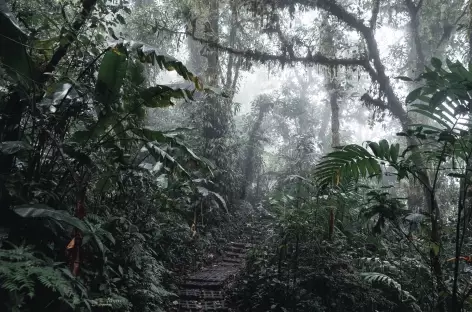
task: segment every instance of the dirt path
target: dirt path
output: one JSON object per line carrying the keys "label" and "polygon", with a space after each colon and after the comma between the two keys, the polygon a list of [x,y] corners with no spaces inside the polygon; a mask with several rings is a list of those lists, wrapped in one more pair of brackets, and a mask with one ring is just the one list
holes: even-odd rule
{"label": "dirt path", "polygon": [[225,301],[224,291],[230,284],[245,265],[245,260],[250,244],[237,243],[233,242],[228,245],[225,249],[223,257],[217,262],[199,271],[192,274],[180,285],[179,298],[179,311],[229,311]]}

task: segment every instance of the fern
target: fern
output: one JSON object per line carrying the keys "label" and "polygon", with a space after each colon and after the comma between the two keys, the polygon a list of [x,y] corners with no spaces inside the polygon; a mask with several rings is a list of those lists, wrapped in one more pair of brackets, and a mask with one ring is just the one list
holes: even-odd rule
{"label": "fern", "polygon": [[387,260],[381,260],[380,258],[376,257],[363,257],[359,259],[360,264],[365,268],[369,268],[369,269],[377,271],[386,272],[398,273],[399,269],[389,261]]}
{"label": "fern", "polygon": [[4,289],[10,293],[18,293],[33,299],[37,285],[51,290],[59,295],[59,299],[73,306],[79,305],[82,300],[84,291],[79,294],[80,285],[73,277],[68,275],[60,268],[55,268],[50,260],[46,259],[44,260],[35,256],[30,247],[26,247],[20,246],[10,250],[0,250],[0,288]]}
{"label": "fern", "polygon": [[378,143],[374,142],[368,142],[368,147],[372,152],[357,144],[352,144],[337,148],[337,150],[328,154],[322,158],[322,160],[315,168],[314,176],[317,184],[323,187],[330,185],[338,185],[344,180],[357,180],[361,178],[377,177],[380,178],[382,174],[381,164],[387,162],[393,166],[398,171],[403,173],[398,178],[403,178],[407,168],[406,163],[399,162],[399,144],[389,144],[386,140],[382,140]]}
{"label": "fern", "polygon": [[92,307],[101,308],[109,308],[113,310],[115,310],[130,311],[130,310],[132,306],[130,302],[125,298],[117,295],[112,295],[114,296],[103,298],[96,298],[91,300],[87,300],[88,304]]}
{"label": "fern", "polygon": [[411,295],[408,291],[403,290],[401,284],[396,281],[392,278],[384,274],[375,272],[364,272],[359,274],[364,278],[365,282],[366,281],[373,284],[376,283],[380,283],[393,288],[399,292],[399,297],[402,301],[406,301],[408,300],[412,301],[416,301],[416,298]]}

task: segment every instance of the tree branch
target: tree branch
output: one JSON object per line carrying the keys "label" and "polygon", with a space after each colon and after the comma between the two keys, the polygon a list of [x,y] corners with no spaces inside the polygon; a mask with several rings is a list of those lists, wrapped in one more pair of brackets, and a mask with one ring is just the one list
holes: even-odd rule
{"label": "tree branch", "polygon": [[394,116],[399,119],[403,127],[407,127],[408,123],[407,114],[396,94],[395,94],[388,77],[385,72],[385,68],[381,60],[378,46],[372,29],[368,27],[361,21],[352,14],[348,12],[334,0],[301,0],[299,1],[317,7],[326,11],[345,23],[352,28],[358,31],[364,38],[366,42],[369,56],[368,57],[373,63],[373,69],[369,63],[364,63],[363,65],[372,77],[379,85],[380,91],[386,96],[389,109]]}
{"label": "tree branch", "polygon": [[370,27],[373,31],[375,29],[379,12],[380,10],[380,0],[375,0],[373,5],[372,16],[370,22]]}
{"label": "tree branch", "polygon": [[72,31],[68,31],[63,29],[66,33],[63,38],[66,39],[66,43],[60,45],[58,49],[54,53],[51,59],[45,67],[39,77],[38,81],[40,85],[45,83],[49,79],[50,75],[56,68],[58,64],[66,54],[69,48],[75,40],[77,36],[77,32],[82,28],[94,7],[97,1],[98,0],[82,0],[82,9],[79,15],[74,21],[72,25]]}
{"label": "tree branch", "polygon": [[206,45],[211,48],[224,52],[243,57],[243,58],[252,60],[263,64],[267,62],[277,62],[283,64],[303,63],[307,65],[314,64],[329,66],[350,66],[354,67],[359,66],[364,66],[366,59],[348,58],[339,59],[337,58],[329,58],[318,52],[313,55],[309,54],[305,57],[293,55],[293,59],[286,54],[272,54],[253,49],[243,50],[225,46],[217,42],[199,37],[193,34],[189,31],[183,32],[176,31],[162,26],[158,26],[159,30],[168,32],[174,34],[185,35],[189,36],[194,40]]}
{"label": "tree branch", "polygon": [[365,106],[375,107],[383,111],[384,110],[388,110],[389,108],[389,107],[385,102],[380,99],[375,99],[371,97],[368,93],[365,93],[365,94],[361,96],[361,101],[362,101],[367,105]]}

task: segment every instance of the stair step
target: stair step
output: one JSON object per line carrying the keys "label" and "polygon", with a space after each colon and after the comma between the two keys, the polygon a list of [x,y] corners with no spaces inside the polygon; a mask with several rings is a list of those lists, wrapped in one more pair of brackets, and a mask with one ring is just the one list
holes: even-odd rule
{"label": "stair step", "polygon": [[218,289],[222,288],[223,284],[223,282],[219,281],[218,282],[212,281],[195,281],[189,280],[191,281],[185,281],[184,283],[180,284],[181,287],[186,288],[191,288],[196,289],[194,288],[207,289]]}
{"label": "stair step", "polygon": [[241,258],[232,258],[226,257],[221,260],[223,261],[221,262],[226,263],[241,264],[243,261],[243,259]]}
{"label": "stair step", "polygon": [[183,289],[179,291],[179,297],[181,300],[182,302],[182,299],[189,299],[196,300],[200,298],[201,296],[201,290],[199,289]]}
{"label": "stair step", "polygon": [[181,300],[180,303],[180,307],[181,311],[228,311],[228,308],[226,306],[224,301],[206,301],[200,302],[193,300]]}
{"label": "stair step", "polygon": [[250,248],[252,246],[249,244],[239,243],[235,242],[231,242],[231,245],[234,247],[244,249]]}
{"label": "stair step", "polygon": [[[239,268],[239,267],[242,262],[238,261],[239,260],[232,258],[228,258],[229,261],[225,261],[225,259],[222,259],[222,262],[219,263],[219,266],[223,267],[232,268]],[[237,261],[234,261],[235,260]],[[230,261],[232,262],[229,262]]]}
{"label": "stair step", "polygon": [[223,300],[224,298],[224,293],[221,291],[208,290],[196,289],[184,289],[179,292],[179,296],[181,299],[196,300],[203,300],[208,301],[219,300]]}
{"label": "stair step", "polygon": [[[194,312],[211,311],[215,312],[220,311],[230,311],[225,304],[225,294],[222,288],[226,287],[228,282],[234,279],[243,265],[247,254],[252,245],[238,242],[232,242],[223,248],[224,253],[218,262],[188,276],[186,280],[179,285],[179,311]],[[258,236],[258,233],[253,233],[254,238]]]}
{"label": "stair step", "polygon": [[241,253],[227,252],[226,251],[225,256],[226,256],[234,258],[240,258],[245,257],[245,254]]}
{"label": "stair step", "polygon": [[237,253],[243,253],[247,250],[244,248],[240,248],[233,246],[229,245],[231,246],[224,247],[226,248],[223,250]]}

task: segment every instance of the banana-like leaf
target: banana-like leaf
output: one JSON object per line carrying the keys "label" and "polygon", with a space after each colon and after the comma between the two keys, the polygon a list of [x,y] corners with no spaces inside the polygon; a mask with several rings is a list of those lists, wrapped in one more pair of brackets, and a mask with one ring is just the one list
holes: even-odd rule
{"label": "banana-like leaf", "polygon": [[187,69],[185,65],[181,62],[170,56],[160,54],[157,49],[143,43],[134,41],[117,41],[112,44],[112,47],[121,46],[125,46],[129,48],[130,52],[136,55],[139,60],[143,63],[148,63],[154,65],[158,65],[162,69],[170,71],[174,71],[186,80],[193,82],[197,90],[203,90],[203,85],[201,80],[195,75]]}
{"label": "banana-like leaf", "polygon": [[19,26],[14,16],[11,12],[5,0],[0,0],[0,64],[14,81],[19,82],[28,88],[32,85],[33,71],[33,66],[32,61],[26,50],[27,42],[27,36]]}
{"label": "banana-like leaf", "polygon": [[143,137],[152,142],[167,143],[173,146],[177,146],[186,152],[192,158],[197,161],[202,161],[202,159],[195,154],[191,149],[187,147],[185,143],[178,139],[177,135],[170,134],[162,131],[146,128],[136,129],[132,131],[138,135]]}
{"label": "banana-like leaf", "polygon": [[216,198],[217,201],[219,206],[223,207],[225,209],[226,213],[229,213],[226,202],[221,195],[215,192],[209,190],[204,187],[200,186],[197,186],[197,191],[204,197],[212,196],[212,197]]}
{"label": "banana-like leaf", "polygon": [[42,218],[51,219],[56,221],[65,223],[80,230],[85,233],[89,230],[85,223],[79,219],[71,215],[65,211],[59,210],[55,210],[45,205],[37,204],[32,204],[30,205],[22,205],[14,207],[13,211],[20,216],[26,218]]}
{"label": "banana-like leaf", "polygon": [[122,46],[116,46],[105,53],[99,69],[95,91],[97,100],[107,106],[109,106],[118,99],[119,93],[125,77],[126,75],[128,62],[126,49]]}
{"label": "banana-like leaf", "polygon": [[163,85],[157,85],[140,91],[140,96],[144,101],[146,107],[152,108],[173,106],[174,104],[171,99],[176,99],[183,98],[186,100],[193,100],[193,95],[190,91],[182,89],[174,89],[170,87]]}
{"label": "banana-like leaf", "polygon": [[150,155],[158,162],[161,161],[169,163],[169,162],[174,165],[182,171],[186,176],[190,177],[190,175],[174,158],[161,148],[155,144],[148,142],[145,146],[146,150],[149,151]]}

